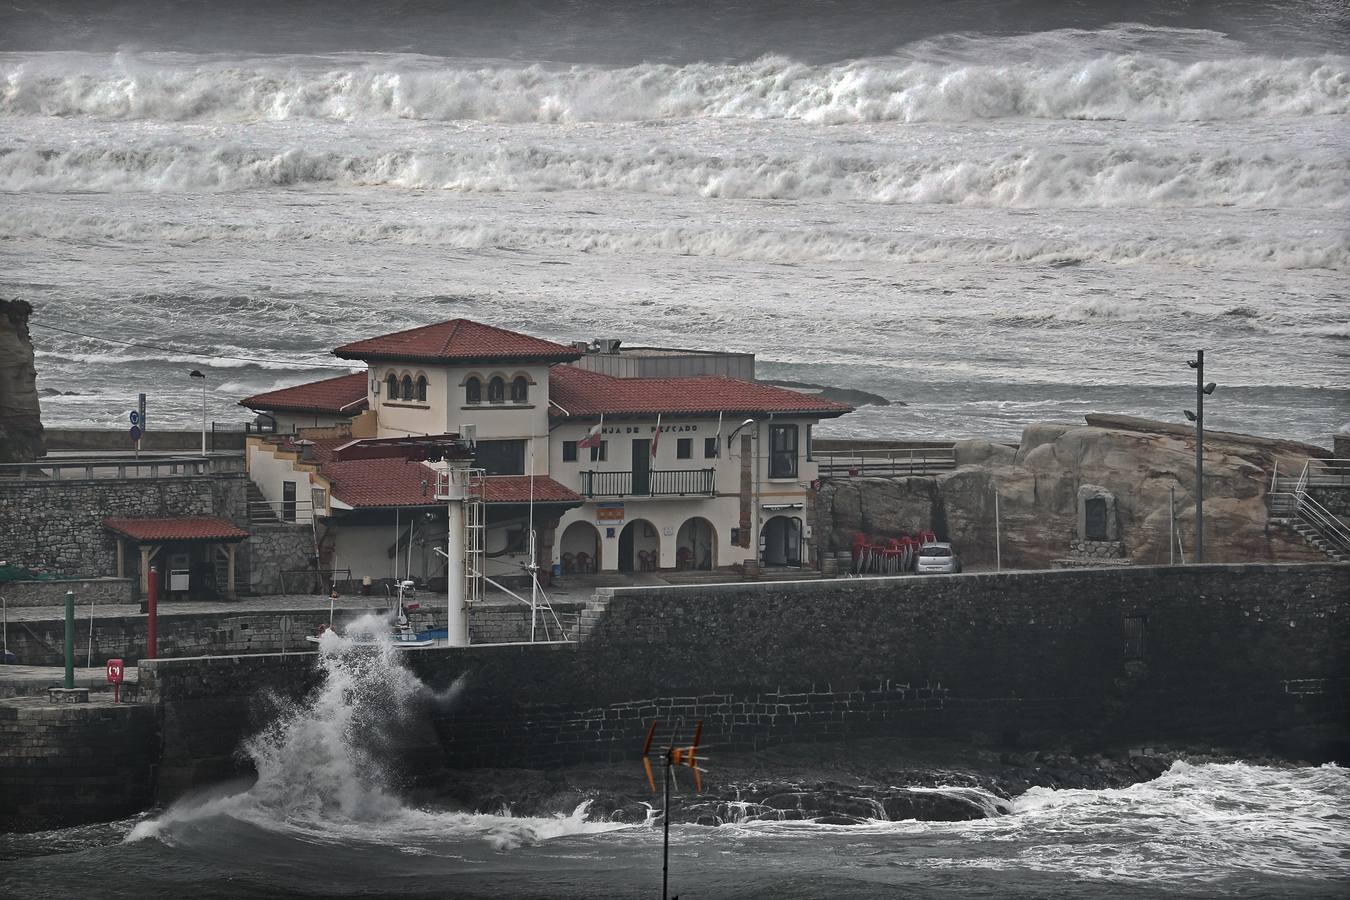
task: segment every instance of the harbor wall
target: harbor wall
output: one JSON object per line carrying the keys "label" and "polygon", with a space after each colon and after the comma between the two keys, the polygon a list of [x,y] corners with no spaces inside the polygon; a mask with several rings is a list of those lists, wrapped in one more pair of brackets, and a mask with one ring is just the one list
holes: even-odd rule
{"label": "harbor wall", "polygon": [[[279,609],[222,613],[217,605],[213,612],[161,614],[158,619],[159,657],[170,658],[309,651],[313,647],[304,639],[330,620],[327,608]],[[135,665],[145,653],[148,617],[144,615],[104,615],[95,604],[92,645],[88,603],[82,603],[76,609],[76,658],[80,666],[91,660],[96,667],[104,664],[108,658],[121,658],[129,665]],[[13,620],[8,623],[8,646],[21,665],[64,666],[64,619],[53,618],[40,620]],[[529,641],[529,607],[494,605],[477,606],[470,613],[470,634],[475,643]],[[409,614],[414,628],[444,626],[444,611],[431,607]],[[555,611],[567,630],[574,631],[580,614],[580,604],[554,602]],[[378,610],[374,607],[356,607],[349,604],[336,610],[335,617],[340,624]]]}
{"label": "harbor wall", "polygon": [[[1350,567],[1264,564],[1164,567],[602,590],[582,617],[579,642],[573,645],[487,646],[409,653],[408,666],[438,690],[464,678],[455,706],[430,716],[446,766],[542,766],[630,758],[637,752],[652,718],[687,729],[702,719],[708,741],[723,750],[748,751],[785,743],[884,735],[922,735],[997,747],[1102,746],[1156,742],[1201,742],[1317,760],[1347,760],[1350,680]],[[227,773],[231,764],[223,755],[244,736],[252,698],[265,689],[295,694],[309,684],[307,657],[161,660],[142,665],[142,683],[177,727],[165,730],[164,752],[181,773]],[[171,787],[180,791],[196,778],[183,775]]]}
{"label": "harbor wall", "polygon": [[0,582],[0,595],[10,609],[22,607],[58,607],[64,605],[66,593],[72,591],[76,594],[77,607],[83,607],[87,615],[88,606],[92,602],[96,607],[107,604],[128,604],[134,601],[134,582],[128,578],[90,578],[86,579],[64,579]]}
{"label": "harbor wall", "polygon": [[156,707],[143,704],[48,704],[44,698],[17,698],[0,702],[0,830],[31,830],[126,817],[147,808],[153,802],[159,749]]}

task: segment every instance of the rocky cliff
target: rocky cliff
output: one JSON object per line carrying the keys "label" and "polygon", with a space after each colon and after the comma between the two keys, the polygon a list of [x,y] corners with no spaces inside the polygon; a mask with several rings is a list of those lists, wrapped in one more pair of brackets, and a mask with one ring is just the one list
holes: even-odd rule
{"label": "rocky cliff", "polygon": [[[1188,559],[1194,545],[1194,438],[1191,430],[1143,420],[1091,416],[1088,425],[1033,425],[1025,429],[1019,448],[971,439],[956,444],[957,470],[933,477],[844,479],[824,485],[817,499],[817,530],[833,549],[847,549],[855,532],[885,537],[931,529],[955,543],[967,563],[992,565],[995,555],[994,497],[997,484],[1003,565],[1018,568],[1044,567],[1070,554],[1070,542],[1082,537],[1080,494],[1109,496],[1113,499],[1110,528],[1125,557],[1139,563],[1168,563],[1169,490],[1175,490],[1177,524]],[[1205,435],[1205,530],[1207,562],[1323,559],[1294,534],[1268,524],[1266,497],[1272,469],[1296,472],[1308,457],[1326,457],[1327,450],[1309,445],[1227,433]]]}
{"label": "rocky cliff", "polygon": [[30,461],[45,454],[37,391],[33,349],[28,329],[28,320],[33,308],[26,302],[0,299],[0,463]]}

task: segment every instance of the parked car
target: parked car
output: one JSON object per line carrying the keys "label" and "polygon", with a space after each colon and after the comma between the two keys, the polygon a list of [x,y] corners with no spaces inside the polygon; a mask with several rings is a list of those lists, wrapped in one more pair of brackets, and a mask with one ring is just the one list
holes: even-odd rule
{"label": "parked car", "polygon": [[918,553],[915,570],[917,574],[952,574],[959,573],[962,569],[960,559],[950,543],[926,543],[921,546]]}

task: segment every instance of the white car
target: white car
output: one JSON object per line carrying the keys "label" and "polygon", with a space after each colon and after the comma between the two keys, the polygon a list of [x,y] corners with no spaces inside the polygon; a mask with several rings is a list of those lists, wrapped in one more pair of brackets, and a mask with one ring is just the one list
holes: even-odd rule
{"label": "white car", "polygon": [[953,574],[961,572],[961,562],[950,543],[928,543],[921,546],[917,557],[915,570],[917,574]]}

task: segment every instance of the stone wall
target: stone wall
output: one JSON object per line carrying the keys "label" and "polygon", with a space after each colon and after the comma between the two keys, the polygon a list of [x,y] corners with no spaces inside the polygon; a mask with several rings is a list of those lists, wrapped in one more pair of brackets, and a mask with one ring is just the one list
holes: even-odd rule
{"label": "stone wall", "polygon": [[[1162,741],[1203,741],[1317,759],[1349,759],[1350,578],[1344,565],[1211,565],[602,590],[583,617],[580,644],[484,646],[407,654],[408,665],[435,688],[465,679],[456,707],[432,716],[444,762],[452,766],[542,765],[635,756],[653,716],[669,724],[704,720],[707,743],[745,751],[782,743],[883,735],[921,735],[1003,747],[1075,745],[1103,747]],[[202,768],[223,773],[256,708],[247,701],[270,691],[296,695],[309,686],[310,657],[161,660],[142,667],[142,680],[167,710],[213,729],[210,742],[187,726],[175,740],[166,729],[165,750],[187,772],[199,763],[183,741],[205,746]]]}
{"label": "stone wall", "polygon": [[[322,592],[321,586],[316,590],[317,574],[311,565],[315,555],[314,534],[311,525],[283,524],[254,524],[248,527],[252,534],[243,546],[247,569],[246,579],[239,582],[241,588],[257,594],[274,594],[312,592]],[[316,573],[312,578],[298,573],[307,571]]]}
{"label": "stone wall", "polygon": [[[242,524],[246,521],[245,474],[165,477],[156,479],[96,479],[0,481],[0,559],[38,571],[79,578],[108,576],[116,572],[116,541],[103,525],[104,517],[146,517],[214,515]],[[136,576],[137,554],[127,554],[128,576]]]}
{"label": "stone wall", "polygon": [[48,704],[45,698],[8,699],[0,705],[0,831],[26,831],[126,817],[148,807],[154,799],[154,770],[159,757],[157,708],[141,704]]}
{"label": "stone wall", "polygon": [[128,604],[134,601],[134,584],[131,579],[97,578],[96,579],[0,582],[0,597],[4,598],[9,608],[64,605],[67,591],[74,591],[78,607],[86,611],[91,601],[96,607],[111,604]]}
{"label": "stone wall", "polygon": [[1342,518],[1350,518],[1350,484],[1345,487],[1312,487],[1307,491],[1312,497],[1332,514]]}

